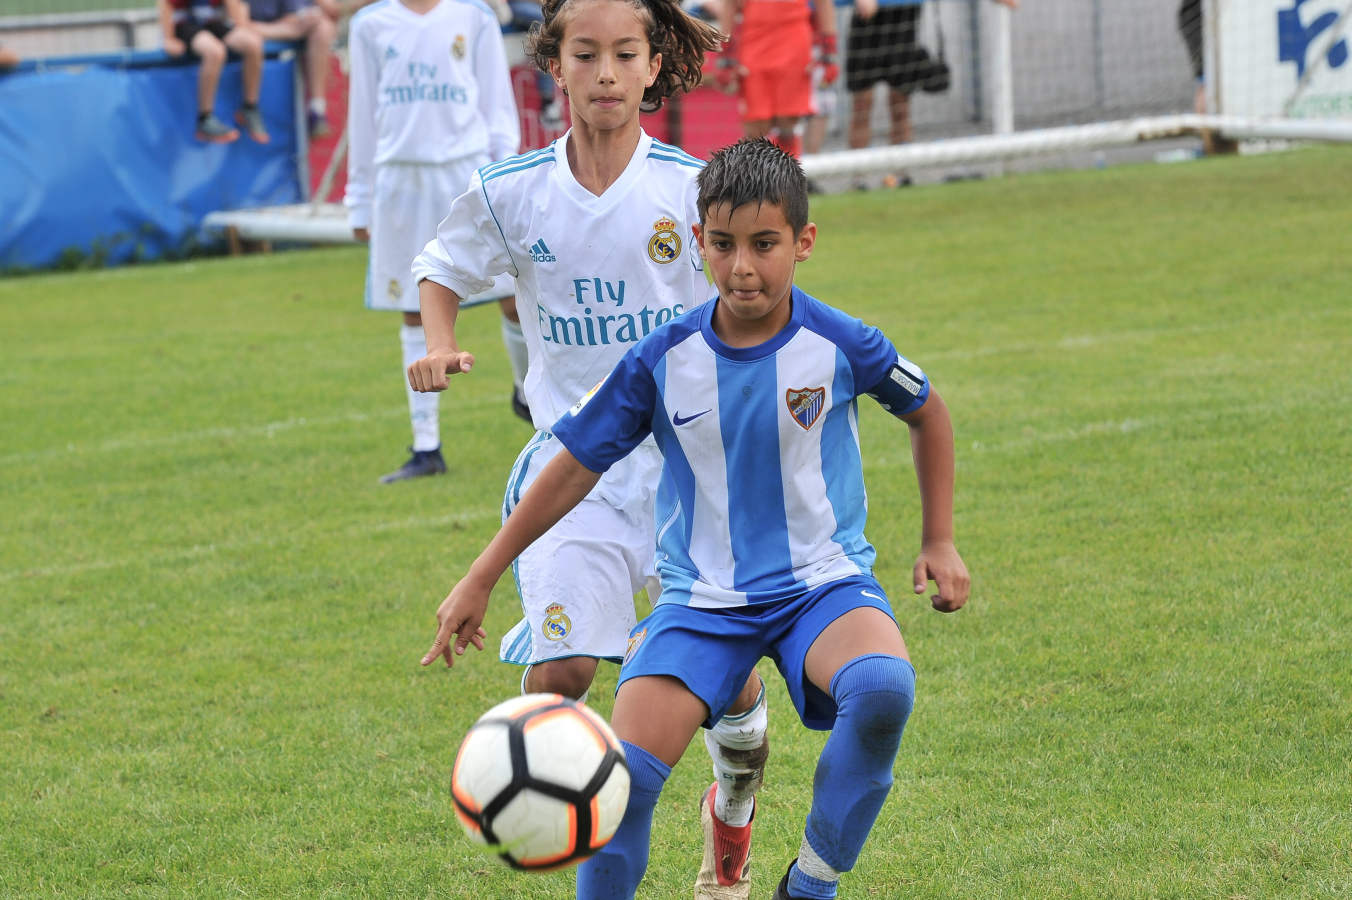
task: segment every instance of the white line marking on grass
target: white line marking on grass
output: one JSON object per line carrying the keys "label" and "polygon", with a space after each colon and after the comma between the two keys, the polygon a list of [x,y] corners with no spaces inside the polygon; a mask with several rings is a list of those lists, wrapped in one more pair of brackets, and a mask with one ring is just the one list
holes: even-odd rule
{"label": "white line marking on grass", "polygon": [[[218,543],[207,543],[161,551],[88,561],[74,564],[5,571],[0,571],[0,584],[31,579],[68,576],[143,564],[152,569],[179,563],[246,550],[260,545],[275,546],[300,543],[273,535],[262,535],[255,539]],[[403,531],[423,531],[430,527],[442,527],[500,518],[500,506],[495,506],[433,517],[410,517],[400,520],[356,524],[338,533],[326,533],[324,539],[355,540],[376,533]]]}

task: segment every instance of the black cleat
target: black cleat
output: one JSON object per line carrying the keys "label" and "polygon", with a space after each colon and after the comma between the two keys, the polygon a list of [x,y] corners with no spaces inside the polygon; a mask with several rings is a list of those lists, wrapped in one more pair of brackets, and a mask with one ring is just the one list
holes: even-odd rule
{"label": "black cleat", "polygon": [[520,391],[514,388],[511,399],[511,405],[513,413],[528,423],[533,423],[531,412]]}
{"label": "black cleat", "polygon": [[445,473],[447,468],[439,447],[429,451],[412,451],[411,457],[398,469],[381,477],[380,483],[387,484],[418,477],[436,475]]}
{"label": "black cleat", "polygon": [[793,900],[792,896],[788,891],[788,883],[789,875],[793,867],[797,860],[795,859],[789,866],[777,886],[774,894],[772,900]]}

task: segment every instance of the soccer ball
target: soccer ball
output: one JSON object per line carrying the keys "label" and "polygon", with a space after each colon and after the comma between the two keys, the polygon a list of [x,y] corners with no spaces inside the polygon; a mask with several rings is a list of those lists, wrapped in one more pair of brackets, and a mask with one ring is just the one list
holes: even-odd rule
{"label": "soccer ball", "polygon": [[451,788],[456,815],[472,841],[489,846],[509,867],[537,871],[567,867],[591,856],[613,836],[627,807],[630,779],[620,743],[607,723],[588,707],[557,694],[539,693],[515,697],[492,708],[473,724],[460,745],[452,771]]}

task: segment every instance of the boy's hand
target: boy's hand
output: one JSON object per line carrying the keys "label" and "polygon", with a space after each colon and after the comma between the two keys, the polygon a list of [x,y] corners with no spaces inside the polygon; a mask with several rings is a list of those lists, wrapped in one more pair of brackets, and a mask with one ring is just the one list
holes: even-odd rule
{"label": "boy's hand", "polygon": [[364,227],[355,227],[353,230],[353,235],[355,240],[362,243],[369,243],[370,237],[369,229]]}
{"label": "boy's hand", "polygon": [[[447,668],[453,666],[453,655],[463,655],[470,644],[483,651],[486,633],[481,626],[487,607],[489,596],[488,591],[478,591],[471,587],[467,580],[461,580],[439,606],[437,614],[439,626],[435,639],[430,649],[421,659],[421,665],[427,666],[439,657],[444,658]],[[451,642],[451,634],[456,636],[455,642]]]}
{"label": "boy's hand", "polygon": [[464,351],[437,351],[429,354],[410,365],[407,371],[410,385],[417,392],[437,392],[445,390],[448,385],[448,374],[468,373],[473,366],[474,358],[472,354]]}
{"label": "boy's hand", "polygon": [[182,40],[176,37],[166,37],[164,41],[164,50],[167,55],[171,57],[178,57],[183,55],[186,51],[186,45]]}
{"label": "boy's hand", "polygon": [[913,569],[914,590],[916,594],[924,594],[929,580],[934,580],[937,591],[931,598],[932,606],[940,612],[953,612],[964,606],[968,598],[970,587],[970,576],[964,563],[952,542],[937,542],[923,546]]}

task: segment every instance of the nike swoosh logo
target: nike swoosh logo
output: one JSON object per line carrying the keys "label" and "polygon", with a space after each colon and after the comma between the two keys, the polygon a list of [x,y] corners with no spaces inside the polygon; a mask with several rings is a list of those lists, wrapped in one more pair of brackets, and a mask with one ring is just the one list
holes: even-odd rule
{"label": "nike swoosh logo", "polygon": [[884,597],[878,595],[867,590],[861,589],[861,595],[874,599],[880,602],[886,602]]}
{"label": "nike swoosh logo", "polygon": [[686,417],[682,417],[679,412],[673,415],[672,422],[677,427],[682,426],[708,413],[712,409],[705,410]]}

